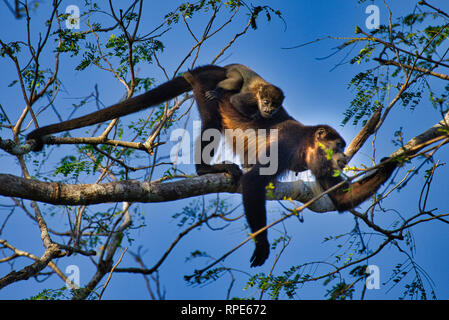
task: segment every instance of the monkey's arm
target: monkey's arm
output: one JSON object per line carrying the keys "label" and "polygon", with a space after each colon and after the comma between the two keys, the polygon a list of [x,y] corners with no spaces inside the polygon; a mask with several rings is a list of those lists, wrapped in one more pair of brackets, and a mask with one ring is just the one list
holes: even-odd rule
{"label": "monkey's arm", "polygon": [[[336,190],[329,193],[330,197],[338,211],[341,212],[355,207],[373,195],[386,180],[387,181],[397,166],[397,162],[393,161],[389,161],[381,164],[377,171],[352,184],[345,183],[344,185]],[[322,178],[318,179],[322,187],[326,190],[342,181],[342,177],[329,177],[327,178]]]}
{"label": "monkey's arm", "polygon": [[[275,157],[273,160],[277,162],[276,172],[272,172],[272,174],[265,174],[261,171],[262,167],[266,169],[269,164],[263,164],[257,163],[247,172],[240,177],[240,182],[242,189],[242,197],[246,219],[252,233],[254,233],[266,226],[267,222],[266,215],[266,188],[270,182],[274,181],[277,176],[288,169],[291,155],[284,154],[282,157]],[[255,236],[255,249],[250,259],[251,267],[259,266],[263,265],[269,255],[270,247],[266,230]],[[287,146],[280,143],[277,150],[286,150]]]}
{"label": "monkey's arm", "polygon": [[[252,169],[243,175],[240,180],[242,188],[242,197],[246,218],[251,231],[253,233],[266,226],[266,210],[265,206],[266,198],[266,187],[273,178],[272,176],[259,174],[259,166],[255,165]],[[252,268],[253,267],[262,265],[268,257],[270,249],[266,230],[255,236],[255,249],[250,260]]]}

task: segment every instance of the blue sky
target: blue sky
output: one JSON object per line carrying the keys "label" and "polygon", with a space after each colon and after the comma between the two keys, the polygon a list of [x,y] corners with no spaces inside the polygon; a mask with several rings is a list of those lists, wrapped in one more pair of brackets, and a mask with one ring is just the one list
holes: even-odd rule
{"label": "blue sky", "polygon": [[[270,82],[282,88],[286,96],[284,106],[291,115],[305,124],[326,123],[336,128],[348,143],[361,128],[350,123],[342,127],[343,114],[355,94],[346,87],[353,76],[367,67],[363,64],[344,64],[334,69],[347,51],[330,56],[342,41],[330,39],[292,50],[281,49],[328,36],[353,36],[356,24],[364,28],[367,15],[364,10],[372,1],[359,5],[355,1],[272,1],[271,6],[282,11],[286,24],[275,18],[269,24],[261,18],[258,29],[239,39],[218,64],[239,63],[250,66]],[[214,285],[194,287],[185,285],[183,277],[199,266],[184,261],[189,252],[197,248],[218,257],[246,238],[243,219],[222,231],[213,232],[206,228],[192,234],[178,246],[162,267],[160,277],[169,299],[223,299],[230,279],[225,276]],[[325,237],[349,232],[355,223],[351,213],[339,214],[335,212],[320,214],[306,212],[304,224],[290,218],[284,226],[293,238],[277,268],[279,272],[294,264],[327,259],[336,249],[337,243],[323,243]],[[449,236],[444,224],[432,222],[416,227],[413,232],[416,245],[415,260],[433,279],[438,299],[449,298],[448,251]],[[126,93],[120,83],[104,72],[90,69],[84,72],[74,71],[77,61],[71,61],[68,57],[62,60],[61,73],[65,89],[56,103],[61,113],[68,117],[71,103],[91,92],[94,85],[98,84],[102,102],[107,106],[116,102]],[[136,243],[147,246],[148,251],[144,257],[147,266],[151,266],[180,231],[171,215],[179,211],[193,199],[161,204],[142,204],[137,207],[145,213],[146,227],[132,232]],[[406,141],[440,120],[440,114],[424,99],[412,112],[399,106],[394,108],[382,131],[377,137],[377,150],[378,160],[397,149],[391,142],[395,130],[402,126]],[[43,252],[37,228],[28,222],[24,222],[23,213],[17,211],[0,238],[14,239],[14,245],[37,254]],[[147,299],[148,295],[141,275],[114,274],[104,299]],[[3,58],[0,63],[3,76],[0,80],[0,101],[12,119],[17,119],[23,107],[23,101],[17,87],[7,88],[14,78],[14,67]],[[185,29],[178,25],[175,30],[162,39],[167,47],[160,58],[162,64],[172,68],[183,56],[192,43]],[[385,206],[394,208],[406,216],[416,212],[417,199],[424,178],[418,177],[403,190],[396,192],[386,201]],[[44,288],[60,288],[64,284],[54,276],[44,283],[38,283],[33,280],[14,284],[0,291],[0,299],[19,299],[37,294]],[[0,3],[0,38],[6,42],[26,37],[23,21],[15,20],[4,4]],[[140,30],[150,30],[162,20],[163,15],[175,8],[180,1],[145,3],[145,17]],[[368,262],[380,266],[381,283],[389,278],[393,266],[407,259],[392,246]],[[429,207],[438,207],[441,213],[449,208],[446,199],[448,169],[443,167],[434,181]],[[250,271],[248,261],[253,248],[249,243],[226,260],[226,264],[247,272],[269,272],[270,264]],[[203,49],[197,65],[209,63],[218,51],[241,26],[236,22],[237,27],[217,38]],[[297,298],[306,299],[322,299],[326,289],[320,281],[302,287]],[[62,260],[58,265],[64,270],[66,266],[73,264],[81,266],[81,284],[88,281],[94,269],[77,256]],[[365,297],[369,299],[394,299],[401,295],[402,286],[388,291],[389,285],[385,285],[379,290],[369,290]],[[388,4],[394,17],[413,11],[413,1],[398,0]],[[138,73],[142,76],[149,76],[163,82],[161,71],[153,66],[140,65]],[[3,164],[1,173],[19,174],[19,165],[1,153]],[[45,20],[49,1],[45,1],[33,14],[36,29]],[[251,297],[251,291],[242,289],[247,276],[243,273],[237,273],[241,283],[233,289],[232,296]],[[351,164],[369,163],[370,147],[365,146]],[[382,1],[374,1],[380,7],[380,24],[387,23],[388,14]],[[273,202],[269,204],[269,220],[277,219],[280,206]],[[237,205],[241,196],[222,194],[222,199],[229,199],[230,203]],[[449,11],[449,3],[442,1],[431,1],[436,6]],[[132,257],[127,255],[120,266],[135,266]],[[57,149],[46,165],[51,166],[58,159],[57,154],[65,149]],[[197,16],[193,21],[193,27],[200,29],[205,20]],[[449,159],[447,147],[436,154],[442,160]],[[41,118],[41,125],[56,122],[56,118],[49,113],[48,120]],[[78,111],[77,115],[88,113],[95,106],[91,104]],[[378,217],[380,223],[389,223],[391,217],[386,214]],[[0,264],[0,275],[6,274],[10,269],[4,264]],[[52,226],[63,228],[62,221],[52,218]],[[190,119],[198,119],[197,111],[192,109]],[[27,264],[29,260],[23,260],[15,266],[19,268]],[[72,1],[66,4],[82,5],[83,1]],[[279,227],[278,231],[271,230],[272,237],[283,230]],[[7,198],[0,198],[0,203],[11,203]],[[402,169],[398,177],[402,177],[407,169]],[[48,54],[48,62],[51,66],[52,55]],[[194,171],[193,164],[185,170]],[[356,46],[354,53],[362,48]],[[205,198],[215,199],[213,195]]]}

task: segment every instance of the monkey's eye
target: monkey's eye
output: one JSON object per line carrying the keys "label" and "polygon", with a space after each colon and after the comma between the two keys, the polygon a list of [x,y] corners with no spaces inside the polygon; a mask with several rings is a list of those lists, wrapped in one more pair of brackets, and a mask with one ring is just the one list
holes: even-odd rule
{"label": "monkey's eye", "polygon": [[270,101],[266,99],[262,101],[264,102],[263,103],[266,105],[268,105]]}
{"label": "monkey's eye", "polygon": [[337,149],[342,152],[343,152],[344,148],[343,143],[341,142],[337,142]]}

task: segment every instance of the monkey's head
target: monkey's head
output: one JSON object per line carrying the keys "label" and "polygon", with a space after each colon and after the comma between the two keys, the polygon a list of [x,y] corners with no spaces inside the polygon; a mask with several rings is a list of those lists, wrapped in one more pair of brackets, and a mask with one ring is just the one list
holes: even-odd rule
{"label": "monkey's head", "polygon": [[346,166],[347,162],[347,158],[344,153],[344,149],[346,145],[344,140],[335,129],[326,125],[312,126],[312,135],[313,143],[310,143],[306,151],[306,158],[307,166],[312,172],[316,178],[325,177],[330,177],[334,176]]}
{"label": "monkey's head", "polygon": [[260,86],[258,90],[256,95],[258,103],[258,106],[261,116],[265,118],[271,118],[281,107],[284,99],[284,95],[281,89],[277,87],[270,84],[265,84]]}

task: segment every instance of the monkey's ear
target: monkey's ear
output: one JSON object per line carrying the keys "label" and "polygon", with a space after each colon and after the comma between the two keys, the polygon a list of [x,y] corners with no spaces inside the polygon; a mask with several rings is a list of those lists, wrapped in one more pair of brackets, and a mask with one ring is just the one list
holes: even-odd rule
{"label": "monkey's ear", "polygon": [[316,139],[319,140],[323,140],[325,138],[327,131],[324,127],[320,127],[316,130],[315,135]]}

